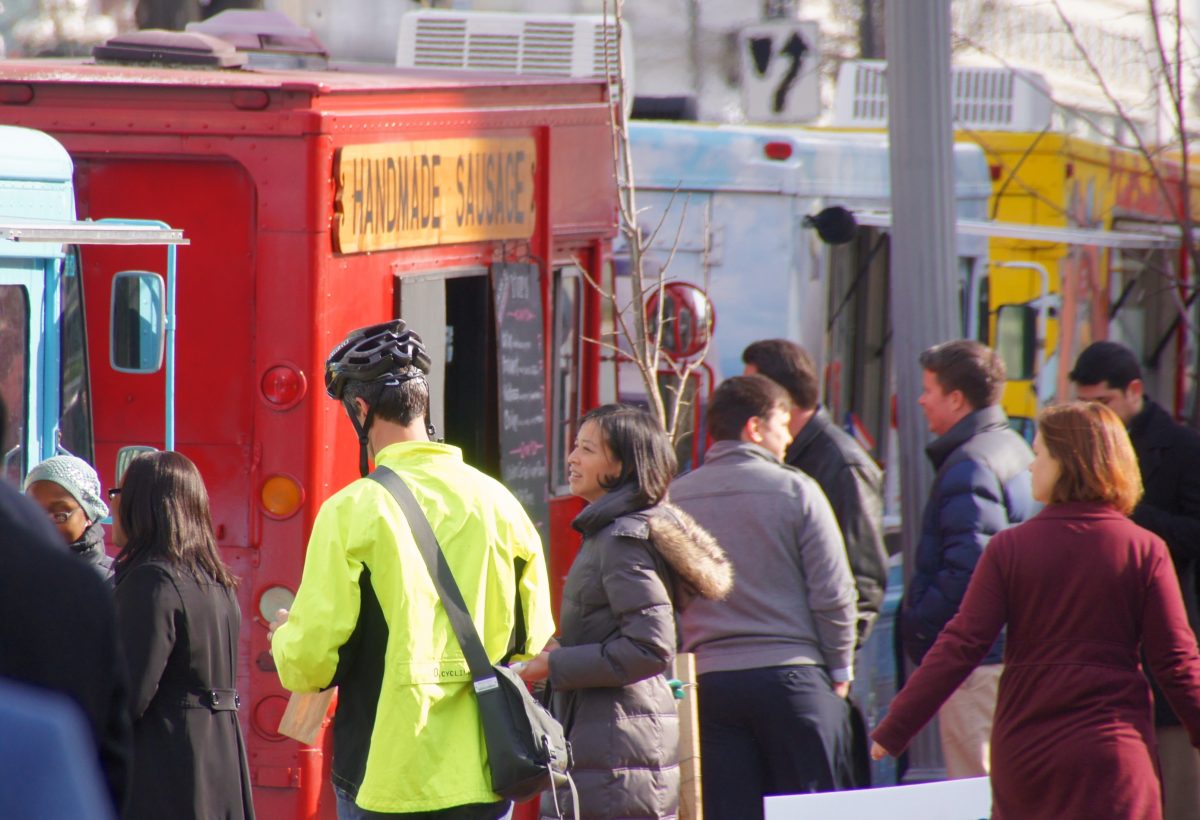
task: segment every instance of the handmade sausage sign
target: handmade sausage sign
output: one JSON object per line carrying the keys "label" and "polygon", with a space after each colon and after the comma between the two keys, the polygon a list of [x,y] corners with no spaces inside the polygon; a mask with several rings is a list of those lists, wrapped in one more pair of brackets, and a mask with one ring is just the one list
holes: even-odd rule
{"label": "handmade sausage sign", "polygon": [[336,188],[333,228],[335,251],[350,253],[489,240],[526,239],[532,235],[535,218],[533,178],[536,147],[533,138],[462,139],[349,145],[338,150],[335,161]]}

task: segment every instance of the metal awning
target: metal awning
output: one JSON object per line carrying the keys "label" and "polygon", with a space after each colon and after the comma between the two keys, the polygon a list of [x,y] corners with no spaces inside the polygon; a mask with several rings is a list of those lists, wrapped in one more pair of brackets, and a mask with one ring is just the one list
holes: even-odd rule
{"label": "metal awning", "polygon": [[[1073,245],[1126,249],[1178,249],[1181,243],[1178,226],[1165,224],[1155,227],[1156,232],[1113,231],[1082,228],[1060,228],[1019,223],[959,218],[956,222],[956,231],[962,235],[1018,239]],[[883,228],[891,228],[891,212],[879,210],[853,211],[855,220],[860,225]]]}
{"label": "metal awning", "polygon": [[0,238],[16,242],[30,242],[64,244],[134,245],[189,245],[191,241],[183,236],[183,230],[144,224],[132,225],[90,221],[45,221],[0,219]]}

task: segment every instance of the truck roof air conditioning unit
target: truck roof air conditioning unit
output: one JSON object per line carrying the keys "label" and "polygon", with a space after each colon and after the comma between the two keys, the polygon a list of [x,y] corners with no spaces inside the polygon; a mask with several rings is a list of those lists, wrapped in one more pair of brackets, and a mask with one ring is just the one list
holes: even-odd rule
{"label": "truck roof air conditioning unit", "polygon": [[[607,75],[614,81],[617,68],[617,43],[615,26],[601,15],[565,15],[489,12],[460,12],[444,10],[417,10],[402,16],[396,59],[397,67],[468,70],[552,77],[603,78]],[[626,24],[623,38],[627,88],[633,89],[632,62],[629,45],[632,35]]]}
{"label": "truck roof air conditioning unit", "polygon": [[[1049,86],[1040,73],[1023,69],[973,66],[952,68],[951,95],[954,122],[957,127],[988,131],[1040,131],[1049,126],[1054,107]],[[847,127],[882,128],[887,126],[888,92],[885,61],[860,60],[844,62],[839,71],[833,117],[833,125]]]}

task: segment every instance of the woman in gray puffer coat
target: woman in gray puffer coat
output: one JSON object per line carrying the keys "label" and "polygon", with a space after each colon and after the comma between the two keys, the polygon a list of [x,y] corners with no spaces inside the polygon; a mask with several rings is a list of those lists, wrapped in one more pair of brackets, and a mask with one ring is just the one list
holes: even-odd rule
{"label": "woman in gray puffer coat", "polygon": [[[560,615],[560,640],[526,665],[521,676],[528,681],[549,680],[552,711],[564,726],[573,749],[573,778],[579,792],[581,820],[675,818],[679,800],[678,721],[675,701],[666,677],[678,643],[674,612],[695,595],[722,599],[732,584],[731,564],[711,536],[684,513],[664,501],[677,465],[669,440],[648,412],[630,406],[606,405],[585,414],[567,469],[572,493],[590,502],[572,524],[583,536],[583,544],[566,578]],[[569,792],[562,788],[541,797],[542,817],[573,817]]]}

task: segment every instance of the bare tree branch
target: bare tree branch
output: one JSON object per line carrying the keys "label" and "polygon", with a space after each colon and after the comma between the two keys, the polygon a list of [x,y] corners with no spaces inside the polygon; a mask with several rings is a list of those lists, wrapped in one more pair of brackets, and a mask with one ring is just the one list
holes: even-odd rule
{"label": "bare tree branch", "polygon": [[[651,252],[676,202],[677,188],[648,236],[640,221],[645,209],[638,208],[627,112],[629,91],[624,55],[623,0],[603,0],[605,74],[613,91],[609,109],[610,126],[613,137],[611,162],[618,195],[618,229],[624,241],[629,258],[630,303],[624,307],[618,304],[616,275],[607,286],[586,272],[576,259],[576,264],[589,284],[611,307],[615,333],[627,348],[608,342],[596,341],[616,353],[620,362],[633,362],[643,382],[650,411],[675,441],[678,431],[679,386],[659,382],[660,372],[680,373],[679,367],[663,350],[663,334],[677,317],[664,321],[665,298],[660,294],[667,281],[667,270],[674,260],[683,237],[688,204],[685,200],[678,228],[666,259],[653,275],[645,271]],[[647,316],[648,297],[656,290],[659,294],[651,316]],[[675,396],[669,413],[667,396]]]}
{"label": "bare tree branch", "polygon": [[[653,246],[656,239],[673,207],[679,191],[679,186],[677,185],[672,194],[657,223],[651,232],[647,240],[646,245],[647,249]],[[684,207],[684,211],[680,218],[681,229],[685,218],[687,205],[690,200],[690,194],[685,200]]]}
{"label": "bare tree branch", "polygon": [[1167,184],[1155,162],[1151,161],[1153,155],[1136,124],[1124,106],[1111,89],[1105,78],[1079,37],[1075,27],[1062,9],[1059,0],[1052,0],[1052,5],[1078,53],[1097,83],[1106,99],[1122,122],[1129,128],[1139,151],[1147,160],[1151,173],[1165,200],[1164,204],[1172,210],[1177,221],[1182,222],[1183,216],[1175,206]]}
{"label": "bare tree branch", "polygon": [[[684,361],[681,369],[677,363],[673,363],[676,374],[680,381],[681,389],[677,392],[676,399],[672,412],[669,430],[674,441],[677,435],[682,408],[685,403],[682,396],[686,393],[686,386],[693,372],[702,365],[707,358],[712,342],[711,328],[707,328],[704,345],[697,355]],[[704,275],[705,292],[707,293],[710,280],[710,244],[708,240],[711,235],[711,211],[706,208],[704,212],[704,235],[705,239],[701,262]],[[709,322],[712,316],[706,316],[704,321]]]}

